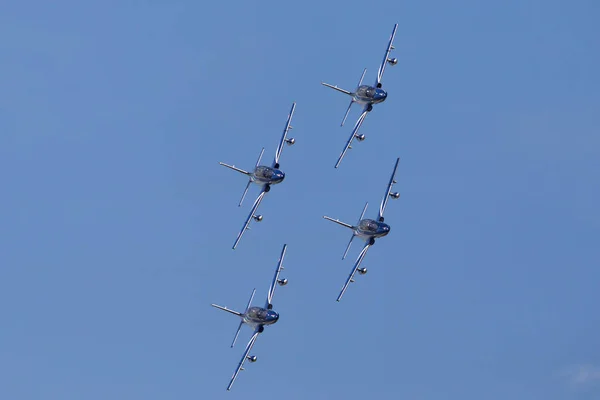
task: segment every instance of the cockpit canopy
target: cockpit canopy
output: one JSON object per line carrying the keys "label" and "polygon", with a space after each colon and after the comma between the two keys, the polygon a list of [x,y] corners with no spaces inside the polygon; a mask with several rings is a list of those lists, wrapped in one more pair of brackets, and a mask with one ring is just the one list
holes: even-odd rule
{"label": "cockpit canopy", "polygon": [[273,178],[275,172],[272,168],[264,166],[257,166],[255,170],[255,176],[268,180]]}
{"label": "cockpit canopy", "polygon": [[267,318],[268,314],[268,310],[264,309],[260,307],[252,307],[248,310],[247,314],[250,318],[263,320]]}
{"label": "cockpit canopy", "polygon": [[271,184],[276,184],[281,182],[285,179],[285,175],[280,169],[264,166],[257,166],[254,171],[253,176],[254,174],[254,179],[264,183]]}
{"label": "cockpit canopy", "polygon": [[375,97],[376,89],[370,86],[366,85],[363,85],[358,88],[356,92],[358,96],[367,98],[371,98]]}
{"label": "cockpit canopy", "polygon": [[369,219],[364,219],[360,221],[359,226],[358,226],[361,231],[366,232],[377,232],[379,227],[379,225],[376,221]]}

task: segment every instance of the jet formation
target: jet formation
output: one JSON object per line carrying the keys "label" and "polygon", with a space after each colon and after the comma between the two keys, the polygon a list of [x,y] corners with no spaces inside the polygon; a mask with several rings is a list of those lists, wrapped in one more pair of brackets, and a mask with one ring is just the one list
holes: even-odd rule
{"label": "jet formation", "polygon": [[[264,197],[270,190],[272,186],[282,183],[286,175],[281,169],[280,161],[282,152],[286,144],[291,146],[296,142],[294,138],[288,138],[288,133],[292,128],[291,123],[297,103],[293,103],[287,117],[286,123],[272,162],[268,165],[261,164],[265,148],[263,147],[253,169],[248,171],[222,162],[218,163],[247,177],[247,184],[237,206],[241,207],[252,183],[258,185],[260,191],[232,247],[235,250],[252,221],[261,222],[264,216],[256,213]],[[241,318],[231,346],[234,347],[242,326],[246,325],[253,329],[253,333],[226,389],[231,389],[246,361],[253,363],[257,361],[257,356],[250,354],[257,339],[267,326],[274,325],[279,319],[279,315],[273,308],[273,297],[276,286],[286,286],[289,280],[279,278],[280,273],[284,268],[283,264],[288,245],[284,243],[264,306],[251,306],[256,290],[254,289],[243,312],[233,310],[223,306],[210,304],[216,308]],[[380,204],[376,220],[364,218],[368,205],[367,201],[355,226],[327,216],[322,217],[352,231],[352,235],[341,259],[345,259],[354,238],[359,238],[365,242],[336,300],[337,302],[341,300],[357,272],[361,275],[367,274],[367,269],[361,265],[369,249],[378,240],[390,234],[390,225],[384,222],[384,213],[390,198],[399,199],[400,193],[392,191],[396,182],[396,174],[400,159],[397,158],[383,198]],[[339,167],[348,150],[352,148],[353,140],[363,141],[366,135],[358,133],[368,113],[372,111],[375,104],[383,103],[389,94],[383,89],[382,80],[387,63],[395,66],[399,61],[395,58],[390,58],[390,54],[394,48],[393,43],[398,25],[395,23],[373,86],[362,83],[367,70],[364,69],[355,91],[351,91],[323,82],[322,85],[352,97],[340,126],[343,126],[354,103],[362,105],[363,109],[353,128],[350,136],[336,162],[335,169]]]}

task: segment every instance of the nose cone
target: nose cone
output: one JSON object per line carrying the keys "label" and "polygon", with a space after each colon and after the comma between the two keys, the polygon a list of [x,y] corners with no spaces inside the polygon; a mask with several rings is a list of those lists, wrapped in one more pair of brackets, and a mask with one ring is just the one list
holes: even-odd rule
{"label": "nose cone", "polygon": [[283,181],[285,177],[285,173],[284,172],[280,170],[276,170],[274,173],[273,180],[278,183]]}
{"label": "nose cone", "polygon": [[387,235],[390,231],[390,226],[386,224],[381,224],[380,229],[380,230],[383,235]]}
{"label": "nose cone", "polygon": [[387,92],[382,89],[378,89],[376,90],[375,99],[379,101],[381,101],[380,102],[385,100],[387,97]]}
{"label": "nose cone", "polygon": [[273,323],[277,321],[279,319],[279,315],[277,312],[270,310],[269,311],[267,317],[267,319],[268,321]]}

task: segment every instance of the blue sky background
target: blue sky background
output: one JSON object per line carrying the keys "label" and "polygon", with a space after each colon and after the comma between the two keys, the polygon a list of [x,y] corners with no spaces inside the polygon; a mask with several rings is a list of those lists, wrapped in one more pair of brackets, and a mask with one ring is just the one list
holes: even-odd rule
{"label": "blue sky background", "polygon": [[[600,5],[595,1],[379,1],[377,10],[362,1],[248,3],[173,1],[10,1],[0,4],[0,182],[2,189],[0,228],[0,397],[4,399],[259,399],[277,394],[287,399],[392,398],[416,399],[557,400],[600,398],[600,242],[600,77]],[[245,327],[234,350],[229,348],[238,320],[209,306],[213,302],[241,310],[255,286],[257,305],[263,302],[283,242],[289,245],[284,275],[291,283],[275,293],[275,308],[282,318],[259,338],[254,352],[260,360],[241,373],[231,393],[224,391],[251,331]],[[338,126],[349,99],[318,84],[323,80],[352,90],[365,66],[372,82],[394,22],[400,24],[395,43],[399,65],[387,69],[383,82],[390,96],[370,114],[362,128],[368,139],[354,146],[338,171],[332,168],[359,111],[356,107],[344,129]],[[288,177],[268,194],[260,209],[265,221],[254,225],[234,252],[230,248],[258,190],[253,187],[243,208],[236,207],[245,184],[243,177],[218,165],[218,160],[251,169],[262,146],[271,160],[292,101],[298,102],[293,124],[297,145],[284,148],[281,165]],[[334,301],[360,248],[357,242],[346,261],[340,259],[350,233],[320,218],[325,214],[353,223],[369,200],[368,216],[374,216],[396,156],[401,158],[398,174],[399,201],[390,202],[385,215],[393,230],[370,251],[364,264],[370,271],[351,286],[340,304]]]}

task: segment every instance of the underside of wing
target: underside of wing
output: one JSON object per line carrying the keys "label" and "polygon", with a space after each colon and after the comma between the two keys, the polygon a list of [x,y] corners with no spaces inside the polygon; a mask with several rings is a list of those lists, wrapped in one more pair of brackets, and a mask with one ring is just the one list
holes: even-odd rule
{"label": "underside of wing", "polygon": [[292,129],[291,122],[295,109],[296,105],[295,101],[292,105],[281,139],[278,147],[276,153],[272,166],[275,168],[279,168],[280,157],[285,143],[289,143],[287,144],[292,145],[296,142],[293,138],[288,139],[287,136],[288,132]]}
{"label": "underside of wing", "polygon": [[287,280],[283,280],[279,281],[279,276],[280,272],[284,269],[283,265],[283,261],[286,253],[287,248],[287,244],[284,244],[277,266],[275,274],[269,290],[266,303],[265,308],[272,309],[272,301],[275,289],[277,284],[284,285],[287,283]]}
{"label": "underside of wing", "polygon": [[235,249],[237,246],[246,230],[249,229],[250,222],[253,218],[258,221],[262,220],[262,216],[258,215],[254,215],[263,198],[266,193],[266,191],[263,186],[263,189],[259,195],[254,203],[250,212],[241,230],[238,235],[236,240],[232,248]]}
{"label": "underside of wing", "polygon": [[[362,262],[370,246],[367,242],[359,254],[350,274],[347,279],[337,299],[338,303],[340,301],[348,287],[350,283],[354,282],[354,277],[356,273],[359,269]],[[360,271],[364,271],[363,274],[366,273],[366,269],[361,269]]]}
{"label": "underside of wing", "polygon": [[390,38],[388,44],[384,57],[380,66],[378,72],[376,83],[376,87],[381,87],[381,83],[385,68],[388,62],[397,63],[397,60],[389,60],[389,55],[391,51],[394,47],[393,48],[393,43],[398,25],[399,24],[395,24]]}
{"label": "underside of wing", "polygon": [[356,138],[361,141],[364,140],[364,135],[360,135],[358,132],[362,125],[369,111],[367,111],[367,107],[365,107],[362,113],[357,121],[347,142],[336,163],[335,168],[338,168],[346,153],[351,147],[353,140]]}
{"label": "underside of wing", "polygon": [[389,199],[389,197],[393,197],[397,199],[400,196],[399,193],[392,193],[393,186],[396,182],[395,177],[399,162],[399,158],[397,158],[390,180],[387,186],[385,194],[380,205],[379,213],[378,217],[380,222],[383,222],[383,215]]}
{"label": "underside of wing", "polygon": [[257,328],[254,333],[247,345],[242,357],[238,365],[236,370],[233,375],[227,389],[229,391],[234,383],[239,373],[239,372],[243,370],[243,366],[246,360],[249,359],[249,354],[257,338],[260,333]]}

